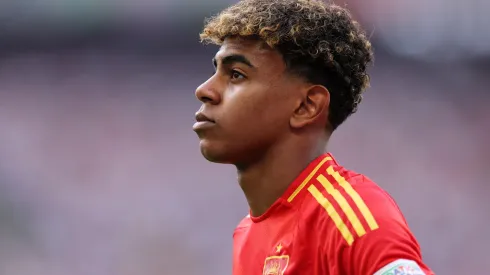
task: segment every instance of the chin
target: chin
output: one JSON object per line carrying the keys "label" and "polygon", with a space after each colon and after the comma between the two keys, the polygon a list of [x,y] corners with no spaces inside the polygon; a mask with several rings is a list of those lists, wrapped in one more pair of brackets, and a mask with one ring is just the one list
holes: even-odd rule
{"label": "chin", "polygon": [[215,163],[226,164],[230,164],[229,158],[227,156],[226,151],[221,148],[217,144],[213,144],[208,141],[204,140],[201,140],[200,145],[200,149],[201,153],[205,159],[211,162]]}
{"label": "chin", "polygon": [[214,143],[207,140],[201,140],[200,145],[200,149],[201,153],[205,159],[209,161],[214,163],[225,164],[235,164],[233,150],[228,150],[232,148],[228,148],[222,144]]}

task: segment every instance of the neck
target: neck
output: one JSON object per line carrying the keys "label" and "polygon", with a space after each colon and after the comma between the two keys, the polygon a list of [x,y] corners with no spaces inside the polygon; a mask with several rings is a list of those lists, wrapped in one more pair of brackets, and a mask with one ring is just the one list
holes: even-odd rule
{"label": "neck", "polygon": [[238,173],[238,180],[248,202],[252,216],[258,217],[267,211],[277,199],[281,197],[289,186],[302,171],[316,158],[324,153],[327,142],[327,139],[321,142],[311,140],[307,141],[292,137],[292,138],[270,149],[259,159],[253,163],[244,167],[237,167]]}

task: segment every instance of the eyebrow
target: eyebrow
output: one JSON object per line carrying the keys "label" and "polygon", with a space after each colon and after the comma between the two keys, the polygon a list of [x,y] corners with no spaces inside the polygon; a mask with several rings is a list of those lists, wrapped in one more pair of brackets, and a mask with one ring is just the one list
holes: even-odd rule
{"label": "eyebrow", "polygon": [[[235,63],[241,63],[246,65],[251,68],[255,68],[255,66],[251,63],[249,59],[248,60],[245,56],[238,54],[234,54],[223,57],[221,60],[221,64],[223,65],[227,65]],[[217,59],[216,57],[212,59],[213,64],[216,69],[217,65]]]}

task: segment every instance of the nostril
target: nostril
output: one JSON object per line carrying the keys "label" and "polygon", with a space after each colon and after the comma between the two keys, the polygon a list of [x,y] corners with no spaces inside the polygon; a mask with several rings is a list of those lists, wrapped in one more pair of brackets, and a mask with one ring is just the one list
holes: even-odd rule
{"label": "nostril", "polygon": [[214,101],[209,97],[205,96],[201,96],[203,97],[200,97],[200,101],[202,101],[204,103],[208,103]]}

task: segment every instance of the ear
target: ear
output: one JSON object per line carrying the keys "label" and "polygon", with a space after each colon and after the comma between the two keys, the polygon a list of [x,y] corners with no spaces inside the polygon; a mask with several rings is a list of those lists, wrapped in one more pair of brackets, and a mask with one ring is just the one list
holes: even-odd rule
{"label": "ear", "polygon": [[290,127],[297,129],[302,128],[308,125],[317,123],[326,126],[328,118],[328,111],[330,103],[330,94],[327,88],[323,86],[318,85],[308,87],[302,92],[302,96],[298,103],[296,108],[293,114],[290,119]]}

